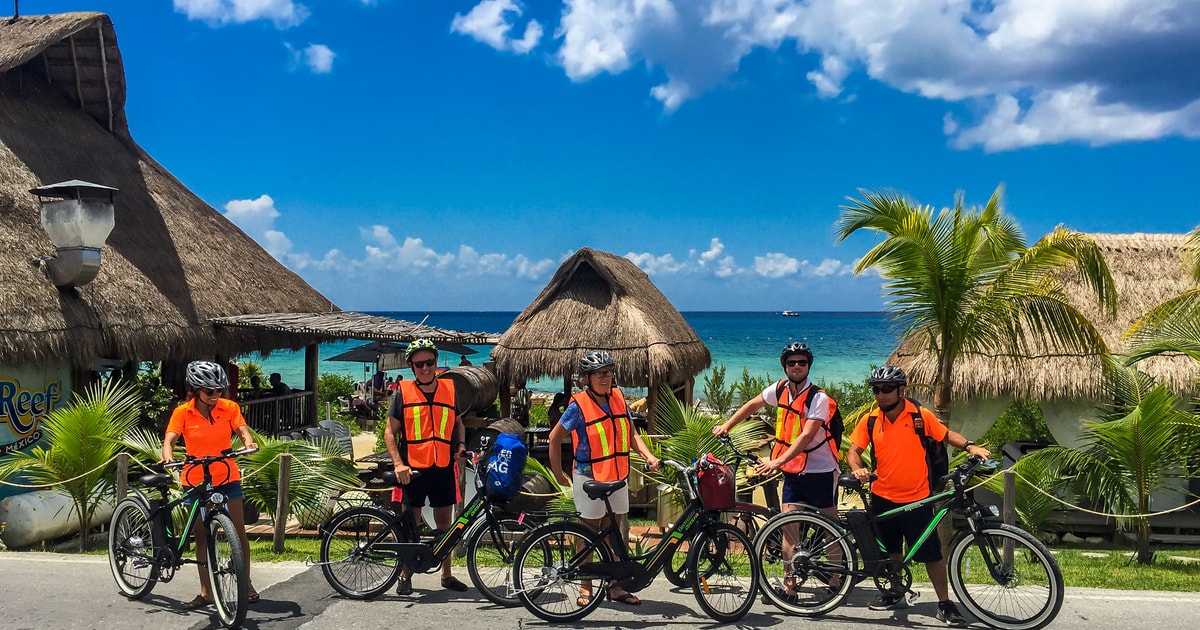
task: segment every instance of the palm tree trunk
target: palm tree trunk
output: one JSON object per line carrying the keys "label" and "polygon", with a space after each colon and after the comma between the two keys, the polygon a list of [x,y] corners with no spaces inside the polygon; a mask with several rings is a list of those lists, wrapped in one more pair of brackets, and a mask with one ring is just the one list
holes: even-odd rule
{"label": "palm tree trunk", "polygon": [[1139,564],[1144,565],[1152,565],[1153,555],[1150,548],[1150,526],[1148,518],[1138,518],[1138,524],[1137,559]]}

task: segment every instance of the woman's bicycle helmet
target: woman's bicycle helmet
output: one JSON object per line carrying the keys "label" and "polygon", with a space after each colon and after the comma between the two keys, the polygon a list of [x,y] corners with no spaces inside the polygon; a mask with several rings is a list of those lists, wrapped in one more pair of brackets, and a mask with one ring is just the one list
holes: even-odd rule
{"label": "woman's bicycle helmet", "polygon": [[593,351],[586,354],[580,359],[579,368],[580,373],[585,375],[596,371],[604,367],[613,366],[614,362],[611,356],[607,351],[599,350]]}
{"label": "woman's bicycle helmet", "polygon": [[433,351],[435,358],[438,354],[438,350],[434,342],[428,339],[417,339],[410,343],[407,347],[405,354],[405,361],[410,362],[412,358],[418,351],[425,350]]}
{"label": "woman's bicycle helmet", "polygon": [[215,362],[205,361],[192,361],[186,368],[185,382],[191,387],[196,388],[223,390],[227,389],[229,384],[227,374],[223,367]]}
{"label": "woman's bicycle helmet", "polygon": [[907,385],[907,378],[905,372],[899,367],[894,365],[886,364],[873,369],[868,380],[869,384],[887,383],[901,385]]}
{"label": "woman's bicycle helmet", "polygon": [[801,354],[806,355],[810,364],[813,362],[813,354],[808,345],[798,342],[793,342],[784,347],[780,354],[780,362],[781,366],[786,367],[786,361],[789,356],[796,354]]}

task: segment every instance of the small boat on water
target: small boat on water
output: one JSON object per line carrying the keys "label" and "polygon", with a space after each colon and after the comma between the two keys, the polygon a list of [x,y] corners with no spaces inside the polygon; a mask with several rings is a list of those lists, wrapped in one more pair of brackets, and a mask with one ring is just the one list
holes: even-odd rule
{"label": "small boat on water", "polygon": [[797,317],[801,314],[797,311],[785,310],[780,313],[781,316],[786,317]]}

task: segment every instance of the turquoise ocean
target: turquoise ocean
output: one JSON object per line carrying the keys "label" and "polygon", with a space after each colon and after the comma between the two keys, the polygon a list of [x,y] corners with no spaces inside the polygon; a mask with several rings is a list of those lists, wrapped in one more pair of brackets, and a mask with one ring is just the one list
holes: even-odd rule
{"label": "turquoise ocean", "polygon": [[[744,367],[754,376],[783,377],[778,360],[780,350],[788,343],[798,341],[809,344],[815,355],[812,378],[829,382],[860,381],[873,365],[882,364],[897,345],[896,332],[889,315],[878,312],[812,312],[784,318],[777,312],[682,312],[683,316],[709,348],[714,364],[724,364],[727,370],[726,383],[738,380]],[[515,312],[373,312],[380,315],[461,331],[504,333],[519,313]],[[304,352],[280,350],[264,357],[253,353],[241,359],[259,363],[265,374],[279,372],[285,383],[299,388],[303,383]],[[369,364],[326,360],[366,341],[347,340],[322,344],[320,348],[320,372],[340,372],[360,381],[371,375]],[[529,388],[536,391],[557,391],[562,385],[558,379],[529,383]],[[481,365],[488,356],[491,346],[472,346],[478,353],[468,357],[474,365]],[[459,363],[459,355],[443,352],[440,357],[442,366],[453,367]],[[700,396],[706,372],[697,377],[696,393]],[[407,370],[388,372],[410,378]]]}

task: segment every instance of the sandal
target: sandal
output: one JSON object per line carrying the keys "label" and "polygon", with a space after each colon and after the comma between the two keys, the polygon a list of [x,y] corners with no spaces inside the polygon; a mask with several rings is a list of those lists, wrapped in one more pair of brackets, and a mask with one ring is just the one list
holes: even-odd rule
{"label": "sandal", "polygon": [[198,610],[213,604],[213,602],[205,599],[202,595],[197,595],[193,600],[183,603],[182,608],[189,611]]}
{"label": "sandal", "polygon": [[458,592],[464,592],[468,590],[468,586],[453,576],[442,578],[441,582],[442,588]]}
{"label": "sandal", "polygon": [[254,591],[250,591],[247,596],[247,603],[255,603],[260,600],[260,596],[258,592]]}
{"label": "sandal", "polygon": [[629,592],[624,592],[618,596],[613,596],[610,590],[609,596],[611,600],[630,606],[637,606],[641,604],[641,600],[635,595]]}
{"label": "sandal", "polygon": [[580,594],[577,598],[577,606],[581,607],[585,607],[589,605],[591,601],[592,595],[590,594]]}

